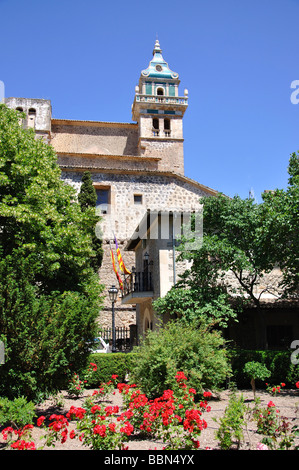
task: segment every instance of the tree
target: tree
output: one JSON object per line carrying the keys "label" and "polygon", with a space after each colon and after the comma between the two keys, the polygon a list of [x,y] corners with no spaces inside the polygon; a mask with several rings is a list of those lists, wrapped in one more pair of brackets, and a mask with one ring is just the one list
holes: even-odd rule
{"label": "tree", "polygon": [[[180,258],[192,262],[191,268],[184,273],[181,282],[182,287],[195,291],[213,293],[220,289],[234,301],[238,300],[244,304],[249,301],[253,302],[258,313],[261,323],[259,331],[261,335],[260,346],[265,347],[266,343],[263,313],[261,302],[262,295],[266,292],[278,297],[281,296],[282,283],[278,283],[276,278],[269,275],[278,264],[282,268],[284,279],[284,286],[288,286],[289,292],[293,292],[298,286],[298,215],[298,193],[297,176],[292,175],[291,184],[287,191],[277,191],[270,195],[264,195],[265,202],[261,204],[255,203],[253,199],[242,199],[238,196],[229,198],[221,194],[215,197],[203,198],[203,222],[204,232],[202,240],[194,240],[193,249],[188,249],[184,239],[180,249]],[[298,159],[293,158],[291,162],[292,172],[298,174]]]}
{"label": "tree", "polygon": [[94,255],[90,233],[95,221],[89,211],[83,212],[76,200],[75,191],[60,179],[61,174],[54,149],[35,137],[33,130],[24,130],[19,124],[19,114],[0,104],[0,319],[0,340],[4,341],[6,348],[6,363],[0,369],[0,394],[35,394],[40,389],[52,389],[64,378],[71,363],[79,366],[86,359],[88,351],[87,341],[93,338],[96,331],[96,322],[101,306],[101,288],[98,277],[92,268],[91,260]]}
{"label": "tree", "polygon": [[85,212],[89,210],[91,214],[91,217],[94,217],[94,225],[91,227],[92,245],[95,255],[95,256],[92,260],[92,266],[96,272],[102,264],[103,254],[102,240],[97,236],[96,231],[96,224],[99,224],[100,218],[95,215],[95,211],[97,199],[96,191],[92,183],[91,176],[89,172],[84,172],[82,179],[82,184],[78,196],[78,200],[82,211]]}
{"label": "tree", "polygon": [[176,285],[171,288],[164,297],[156,299],[152,304],[157,314],[165,318],[178,319],[182,324],[189,325],[195,322],[213,327],[226,328],[230,320],[237,320],[237,307],[231,305],[229,296],[221,287],[216,289],[211,289],[207,291],[206,286],[192,286],[188,288],[183,287],[179,281]]}
{"label": "tree", "polygon": [[299,205],[299,154],[293,153],[290,157],[288,171],[289,175],[288,186],[286,190],[276,190],[263,194],[263,204],[264,216],[270,229],[269,230],[275,242],[277,259],[280,267],[283,273],[283,280],[281,284],[284,290],[284,297],[292,296],[299,297],[299,239],[298,235],[299,229],[298,217]]}

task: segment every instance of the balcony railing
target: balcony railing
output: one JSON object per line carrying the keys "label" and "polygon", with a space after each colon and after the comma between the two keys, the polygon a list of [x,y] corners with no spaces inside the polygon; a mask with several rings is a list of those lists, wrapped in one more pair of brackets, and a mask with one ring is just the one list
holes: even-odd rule
{"label": "balcony railing", "polygon": [[153,290],[152,273],[147,270],[140,272],[133,272],[130,276],[125,277],[122,295],[124,303],[139,303],[153,296]]}
{"label": "balcony railing", "polygon": [[167,138],[171,137],[171,130],[164,130],[160,132],[160,130],[158,129],[152,128],[152,135],[155,137],[163,137]]}
{"label": "balcony railing", "polygon": [[157,103],[168,104],[173,104],[188,105],[188,98],[186,97],[176,97],[178,96],[172,97],[168,96],[154,95],[136,94],[135,97],[137,102]]}

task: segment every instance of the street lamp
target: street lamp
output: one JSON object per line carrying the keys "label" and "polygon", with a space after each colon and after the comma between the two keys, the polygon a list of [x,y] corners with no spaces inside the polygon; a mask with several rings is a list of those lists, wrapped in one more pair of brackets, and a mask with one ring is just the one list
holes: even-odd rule
{"label": "street lamp", "polygon": [[117,298],[118,290],[113,284],[108,290],[110,300],[112,303],[112,353],[115,352],[116,352],[116,347],[115,328],[115,319],[114,308],[114,304]]}

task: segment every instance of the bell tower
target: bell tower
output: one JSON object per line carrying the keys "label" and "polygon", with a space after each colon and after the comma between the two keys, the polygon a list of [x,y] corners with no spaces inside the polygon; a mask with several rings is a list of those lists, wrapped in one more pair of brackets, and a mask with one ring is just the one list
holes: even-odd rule
{"label": "bell tower", "polygon": [[139,127],[139,136],[138,151],[140,156],[153,157],[159,158],[159,168],[162,170],[175,171],[173,172],[184,174],[183,134],[183,117],[188,105],[188,93],[186,89],[183,97],[179,95],[179,75],[171,70],[162,55],[162,51],[158,40],[156,40],[152,58],[147,69],[143,70],[140,75],[139,84],[135,89],[135,95],[132,107],[132,119],[137,122]]}

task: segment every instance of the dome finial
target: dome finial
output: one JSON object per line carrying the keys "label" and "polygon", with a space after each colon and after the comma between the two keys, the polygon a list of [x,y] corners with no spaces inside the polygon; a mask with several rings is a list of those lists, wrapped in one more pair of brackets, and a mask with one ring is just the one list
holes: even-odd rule
{"label": "dome finial", "polygon": [[155,46],[153,52],[153,56],[156,53],[160,53],[162,52],[158,38],[157,38],[155,42]]}

